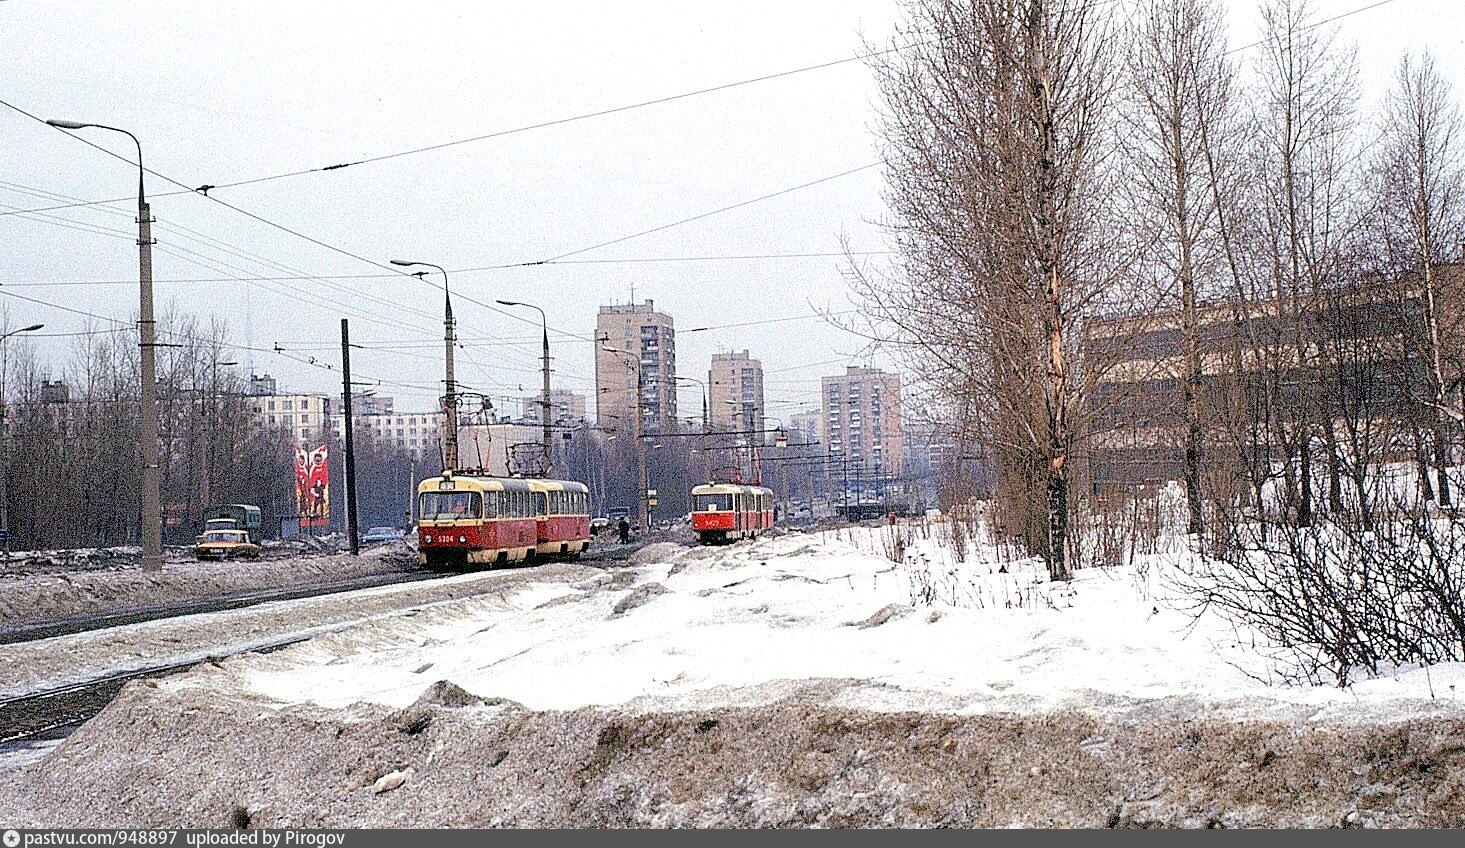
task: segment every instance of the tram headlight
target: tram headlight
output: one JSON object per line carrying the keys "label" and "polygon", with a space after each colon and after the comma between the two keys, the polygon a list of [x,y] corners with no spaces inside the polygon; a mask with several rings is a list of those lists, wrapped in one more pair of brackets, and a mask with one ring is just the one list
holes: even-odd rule
{"label": "tram headlight", "polygon": [[467,537],[464,535],[458,535],[458,542],[461,544],[467,544]]}
{"label": "tram headlight", "polygon": [[432,543],[433,539],[432,535],[424,535],[423,538],[424,543]]}

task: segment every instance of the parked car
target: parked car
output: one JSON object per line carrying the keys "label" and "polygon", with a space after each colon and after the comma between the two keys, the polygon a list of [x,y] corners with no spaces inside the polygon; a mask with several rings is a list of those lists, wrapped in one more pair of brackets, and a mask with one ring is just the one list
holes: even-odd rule
{"label": "parked car", "polygon": [[361,541],[369,543],[373,542],[396,541],[403,539],[404,537],[402,532],[393,527],[372,527],[361,537]]}
{"label": "parked car", "polygon": [[597,517],[590,520],[590,531],[592,535],[598,535],[607,529],[611,526],[611,520],[607,517]]}
{"label": "parked car", "polygon": [[222,530],[208,530],[197,538],[195,548],[195,559],[200,560],[211,559],[226,560],[232,558],[258,558],[261,547],[249,540],[248,532],[244,530]]}

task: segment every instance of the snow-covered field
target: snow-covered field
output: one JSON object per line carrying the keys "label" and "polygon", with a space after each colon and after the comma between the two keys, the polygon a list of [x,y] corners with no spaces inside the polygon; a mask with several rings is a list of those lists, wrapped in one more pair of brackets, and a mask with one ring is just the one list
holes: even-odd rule
{"label": "snow-covered field", "polygon": [[[925,532],[893,562],[886,528],[859,528],[815,534],[794,533],[725,548],[648,545],[628,565],[514,570],[452,579],[464,595],[409,600],[282,650],[202,664],[183,674],[129,684],[113,704],[58,746],[19,752],[0,788],[0,804],[20,826],[360,826],[543,827],[1408,826],[1459,827],[1465,820],[1465,713],[1454,697],[1465,681],[1460,665],[1436,666],[1338,688],[1268,685],[1276,661],[1220,619],[1193,620],[1162,588],[1184,553],[1138,560],[1133,567],[1081,570],[1071,583],[1050,583],[1037,562],[1006,562],[986,548],[959,564]],[[281,628],[305,623],[295,608],[280,604]]]}
{"label": "snow-covered field", "polygon": [[1193,621],[1182,600],[1168,597],[1161,588],[1175,555],[1132,567],[1080,570],[1071,584],[1050,583],[1038,562],[957,564],[932,540],[912,544],[899,564],[885,557],[884,527],[792,535],[732,547],[647,550],[645,559],[662,560],[576,584],[528,583],[508,594],[441,605],[410,618],[393,617],[228,665],[236,687],[280,704],[312,703],[337,708],[359,701],[404,708],[436,680],[447,680],[477,695],[510,699],[538,711],[625,704],[661,709],[766,703],[818,682],[829,704],[854,708],[972,713],[1052,710],[1064,706],[1105,712],[1160,698],[1188,699],[1207,712],[1234,718],[1299,717],[1344,721],[1465,713],[1465,665],[1450,664],[1362,682],[1348,688],[1269,685],[1272,660],[1256,649],[1255,639],[1215,617]]}

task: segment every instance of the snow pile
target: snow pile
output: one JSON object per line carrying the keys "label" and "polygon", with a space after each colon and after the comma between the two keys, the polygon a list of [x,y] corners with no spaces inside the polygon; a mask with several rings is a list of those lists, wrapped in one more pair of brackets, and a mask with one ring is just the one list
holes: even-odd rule
{"label": "snow pile", "polygon": [[1263,682],[1273,660],[1254,649],[1254,639],[1217,619],[1192,620],[1180,601],[1159,590],[1166,564],[1080,571],[1071,583],[1049,583],[1037,562],[955,564],[933,542],[909,542],[898,563],[887,559],[883,528],[780,537],[732,547],[662,550],[640,565],[573,585],[546,583],[378,622],[234,664],[235,686],[280,705],[312,703],[334,708],[367,701],[401,709],[435,680],[447,680],[479,696],[511,699],[537,711],[629,704],[647,710],[769,703],[809,680],[836,682],[828,703],[850,708],[976,713],[1074,708],[1103,713],[1161,697],[1191,699],[1234,718],[1293,717],[1346,720],[1413,715],[1465,715],[1465,664],[1442,665],[1360,683],[1349,688],[1273,686]]}
{"label": "snow pile", "polygon": [[1340,726],[1227,721],[1161,711],[1115,722],[1070,711],[1040,715],[960,715],[851,710],[811,703],[814,689],[772,704],[673,712],[594,708],[539,713],[510,702],[479,699],[441,682],[403,710],[361,703],[340,711],[302,705],[278,711],[258,701],[203,688],[132,683],[112,706],[66,741],[41,765],[20,768],[19,780],[0,782],[0,804],[9,827],[986,827],[1457,827],[1465,825],[1465,722],[1450,720]]}

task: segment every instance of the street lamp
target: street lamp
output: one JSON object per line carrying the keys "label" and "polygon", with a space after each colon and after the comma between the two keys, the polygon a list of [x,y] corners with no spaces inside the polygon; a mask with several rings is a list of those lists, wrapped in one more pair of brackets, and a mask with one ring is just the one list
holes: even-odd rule
{"label": "street lamp", "polygon": [[5,425],[6,402],[4,395],[7,374],[4,341],[12,336],[42,329],[45,324],[38,323],[20,329],[0,334],[0,541],[3,541],[5,554],[10,554],[10,543],[8,529],[8,431]]}
{"label": "street lamp", "polygon": [[601,337],[601,350],[626,357],[635,363],[636,379],[636,395],[632,416],[632,437],[637,463],[637,482],[638,488],[637,507],[641,521],[649,531],[650,525],[649,500],[646,461],[646,450],[642,436],[642,405],[644,386],[642,365],[639,355],[603,343],[607,338]]}
{"label": "street lamp", "polygon": [[704,475],[708,482],[712,483],[712,477],[710,465],[711,461],[708,452],[708,433],[710,429],[709,418],[709,403],[708,388],[706,383],[697,378],[693,378],[680,375],[674,375],[673,380],[682,380],[697,383],[701,389],[702,409],[702,422],[701,451],[704,461]]}
{"label": "street lamp", "polygon": [[550,356],[547,329],[547,320],[543,309],[533,304],[504,300],[495,301],[504,306],[521,306],[534,309],[540,313],[542,321],[542,411],[543,473],[545,477],[551,476],[553,461],[553,450],[551,412],[552,408],[550,380]]}
{"label": "street lamp", "polygon": [[455,324],[452,312],[447,271],[440,266],[432,263],[392,259],[391,264],[404,267],[423,266],[434,268],[443,273],[445,302],[444,322],[445,332],[445,394],[443,403],[444,417],[444,471],[456,470],[458,466],[457,402],[454,369]]}
{"label": "street lamp", "polygon": [[129,131],[101,124],[52,119],[45,123],[66,130],[94,128],[122,133],[131,138],[136,145],[138,170],[139,280],[140,313],[139,317],[141,382],[140,412],[141,484],[141,529],[143,551],[142,568],[146,571],[162,570],[161,529],[162,520],[161,507],[155,353],[156,333],[153,309],[152,267],[150,226],[152,221],[144,190],[144,171],[140,141]]}

